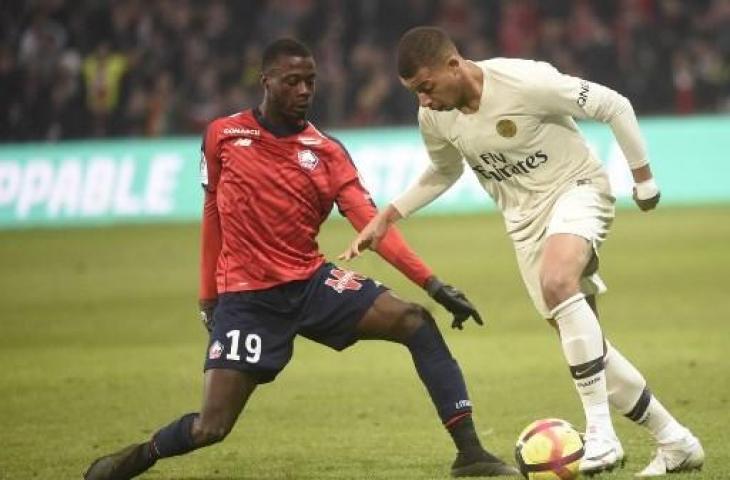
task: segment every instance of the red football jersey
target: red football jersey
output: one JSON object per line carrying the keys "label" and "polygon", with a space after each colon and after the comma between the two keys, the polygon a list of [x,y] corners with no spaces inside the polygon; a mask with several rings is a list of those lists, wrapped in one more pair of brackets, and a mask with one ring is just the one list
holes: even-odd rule
{"label": "red football jersey", "polygon": [[[357,171],[347,152],[339,142],[319,131],[309,122],[304,123],[301,129],[282,131],[270,126],[257,110],[248,110],[234,115],[217,119],[210,124],[204,136],[201,159],[201,180],[206,192],[203,225],[203,240],[201,266],[201,298],[214,298],[218,293],[262,289],[291,281],[309,278],[325,261],[316,241],[320,226],[330,213],[335,203],[359,230],[376,213],[368,192],[361,186]],[[431,272],[405,244],[394,231],[384,248],[388,251],[388,260],[419,284],[423,284]]]}

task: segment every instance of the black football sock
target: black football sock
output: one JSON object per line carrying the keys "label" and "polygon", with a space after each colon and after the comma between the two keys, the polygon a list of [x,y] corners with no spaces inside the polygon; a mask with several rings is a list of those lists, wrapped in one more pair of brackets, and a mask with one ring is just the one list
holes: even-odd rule
{"label": "black football sock", "polygon": [[191,431],[193,423],[198,414],[196,413],[189,413],[172,422],[155,433],[150,442],[150,450],[152,455],[155,459],[164,458],[181,455],[196,449],[192,436]]}
{"label": "black football sock", "polygon": [[470,414],[458,416],[451,423],[446,426],[457,448],[461,452],[473,452],[477,451],[481,452],[483,448],[477,435],[473,421]]}
{"label": "black football sock", "polygon": [[461,415],[467,415],[471,413],[471,405],[461,371],[456,361],[452,356],[442,336],[429,313],[424,310],[426,322],[404,343],[409,349],[419,376],[426,387],[444,425]]}

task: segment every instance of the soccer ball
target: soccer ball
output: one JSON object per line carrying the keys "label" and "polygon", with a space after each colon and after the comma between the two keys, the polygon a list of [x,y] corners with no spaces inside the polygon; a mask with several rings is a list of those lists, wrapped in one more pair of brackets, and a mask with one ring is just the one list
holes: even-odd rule
{"label": "soccer ball", "polygon": [[527,480],[572,480],[578,476],[578,466],[584,452],[583,447],[583,439],[570,423],[560,419],[550,418],[535,421],[526,427],[520,434],[516,445],[515,458],[521,472]]}

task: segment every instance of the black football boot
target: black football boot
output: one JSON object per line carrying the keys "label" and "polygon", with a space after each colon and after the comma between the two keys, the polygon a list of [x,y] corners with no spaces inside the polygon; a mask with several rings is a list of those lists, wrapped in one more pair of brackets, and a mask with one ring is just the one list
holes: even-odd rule
{"label": "black football boot", "polygon": [[498,458],[483,449],[472,450],[459,452],[451,468],[451,477],[485,477],[508,476],[520,476],[520,471],[516,468],[507,464]]}
{"label": "black football boot", "polygon": [[84,480],[129,480],[149,469],[156,463],[156,459],[152,457],[149,443],[133,444],[117,452],[96,459],[90,466],[84,475]]}

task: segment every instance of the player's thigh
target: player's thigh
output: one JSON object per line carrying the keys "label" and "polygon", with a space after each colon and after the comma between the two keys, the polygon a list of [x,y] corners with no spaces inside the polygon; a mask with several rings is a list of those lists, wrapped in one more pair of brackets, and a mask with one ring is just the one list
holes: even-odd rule
{"label": "player's thigh", "polygon": [[380,297],[386,295],[387,288],[367,277],[352,271],[341,269],[329,263],[322,266],[310,280],[307,288],[306,305],[301,316],[299,333],[305,337],[336,350],[341,350],[351,345],[361,338],[356,328]]}
{"label": "player's thigh", "polygon": [[232,427],[246,403],[248,399],[255,389],[258,383],[255,377],[247,372],[235,369],[213,368],[205,371],[204,382],[203,403],[200,413],[200,422],[204,425],[210,425],[227,430]]}
{"label": "player's thigh", "polygon": [[287,292],[273,289],[265,292],[248,292],[226,293],[221,295],[215,311],[215,324],[210,337],[205,363],[205,370],[226,369],[244,372],[258,383],[266,383],[272,381],[290,360],[293,350],[293,340],[297,332],[296,318],[282,311],[281,305],[288,305]]}
{"label": "player's thigh", "polygon": [[590,185],[583,185],[564,192],[556,203],[546,230],[541,262],[540,274],[542,278],[561,281],[571,280],[578,281],[583,277],[595,273],[597,269],[597,251],[609,232],[614,216],[614,197]]}
{"label": "player's thigh", "polygon": [[542,256],[539,275],[543,282],[547,280],[574,281],[577,285],[593,254],[593,249],[590,243],[584,238],[570,233],[558,233],[550,236],[545,240]]}
{"label": "player's thigh", "polygon": [[543,241],[525,241],[515,245],[515,252],[518,266],[523,282],[530,297],[536,309],[543,318],[550,318],[550,310],[547,306],[543,297],[540,279],[540,260],[542,256]]}

